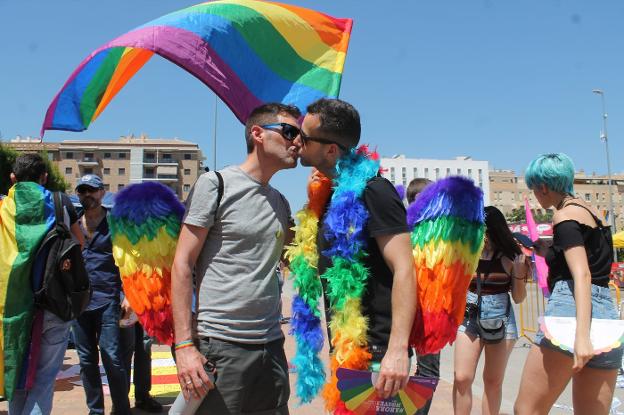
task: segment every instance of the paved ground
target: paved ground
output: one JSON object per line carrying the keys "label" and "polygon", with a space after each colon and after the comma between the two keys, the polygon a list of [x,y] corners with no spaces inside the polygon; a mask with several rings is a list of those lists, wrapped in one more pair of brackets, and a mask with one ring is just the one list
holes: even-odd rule
{"label": "paved ground", "polygon": [[[529,342],[521,338],[513,350],[507,370],[503,388],[503,395],[502,414],[511,414],[521,375],[523,366],[528,350]],[[72,415],[81,415],[87,413],[83,389],[71,383],[79,378],[74,378],[69,380],[57,381],[54,402],[53,414]],[[441,363],[441,377],[439,385],[434,396],[431,414],[452,414],[453,347],[448,347],[442,352]],[[294,398],[290,402],[291,414],[302,415],[315,415],[324,414],[322,402],[318,399],[308,405],[298,406]],[[481,414],[480,408],[481,404],[482,384],[480,377],[482,366],[481,361],[477,373],[477,377],[473,389],[474,396],[473,405],[473,414]],[[65,358],[63,370],[79,362],[74,350],[68,350]],[[568,387],[557,403],[571,408],[571,388]],[[284,294],[284,302],[285,314],[289,315],[288,305],[292,296],[292,287],[287,283]],[[288,358],[294,356],[294,346],[292,338],[287,335],[286,350]],[[167,407],[174,401],[172,397],[158,397],[159,401]],[[572,414],[570,409],[555,409],[550,412],[554,414]],[[624,389],[616,389],[616,397],[624,402]],[[6,414],[8,405],[4,401],[0,406],[0,414]],[[110,398],[106,396],[106,411],[110,411]],[[167,347],[159,346],[154,348],[155,351],[166,351]],[[295,373],[291,377],[291,386],[295,381]],[[145,414],[141,411],[135,410],[135,414]],[[624,406],[617,409],[624,413]],[[286,332],[289,326],[283,326]]]}

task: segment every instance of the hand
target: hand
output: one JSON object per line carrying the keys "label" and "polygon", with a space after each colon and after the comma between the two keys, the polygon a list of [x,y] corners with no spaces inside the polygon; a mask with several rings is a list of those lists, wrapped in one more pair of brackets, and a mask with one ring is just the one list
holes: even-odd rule
{"label": "hand", "polygon": [[534,250],[537,255],[544,257],[552,244],[552,239],[547,240],[539,238],[538,240],[534,241]]}
{"label": "hand", "polygon": [[204,368],[207,359],[194,346],[176,350],[176,363],[178,378],[185,400],[189,400],[191,396],[195,399],[202,399],[210,390],[214,388],[214,383],[211,381]]}
{"label": "hand", "polygon": [[574,356],[573,371],[578,372],[583,369],[583,368],[587,363],[594,355],[594,350],[589,337],[587,336],[578,336],[575,338],[574,351]]}
{"label": "hand", "polygon": [[378,379],[375,385],[376,393],[383,399],[387,399],[396,395],[400,389],[404,388],[408,382],[410,365],[407,349],[391,350],[389,349],[382,360]]}
{"label": "hand", "polygon": [[125,296],[121,304],[122,315],[120,319],[123,320],[128,319],[133,311],[128,300],[127,299]]}
{"label": "hand", "polygon": [[513,276],[518,279],[526,279],[528,272],[527,258],[524,254],[520,254],[515,257],[512,264]]}

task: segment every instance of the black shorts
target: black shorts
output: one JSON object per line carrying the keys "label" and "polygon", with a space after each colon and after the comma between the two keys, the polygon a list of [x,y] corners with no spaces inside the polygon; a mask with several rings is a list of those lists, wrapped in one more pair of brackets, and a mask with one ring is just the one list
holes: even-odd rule
{"label": "black shorts", "polygon": [[225,415],[245,414],[262,415],[289,415],[288,402],[290,391],[287,359],[284,350],[284,339],[279,339],[266,344],[248,344],[225,341],[212,338],[200,338],[200,352],[216,366],[216,388],[210,391],[199,408],[196,414]]}

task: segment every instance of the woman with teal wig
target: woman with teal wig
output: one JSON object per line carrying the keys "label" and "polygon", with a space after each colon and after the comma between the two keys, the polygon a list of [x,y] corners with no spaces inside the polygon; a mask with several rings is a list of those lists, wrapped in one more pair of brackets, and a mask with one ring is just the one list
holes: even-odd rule
{"label": "woman with teal wig", "polygon": [[610,227],[605,226],[595,210],[573,195],[574,167],[571,159],[563,153],[542,154],[530,163],[525,174],[525,181],[539,203],[545,209],[554,208],[552,246],[539,245],[536,249],[537,254],[544,256],[549,267],[548,284],[551,295],[545,310],[545,316],[576,317],[576,329],[573,353],[559,348],[546,338],[540,328],[527,358],[515,407],[515,414],[547,414],[570,380],[573,380],[573,403],[575,414],[608,414],[613,396],[618,369],[622,362],[622,346],[605,353],[596,354],[590,340],[590,326],[592,318],[617,320],[618,315],[608,287],[613,251]]}

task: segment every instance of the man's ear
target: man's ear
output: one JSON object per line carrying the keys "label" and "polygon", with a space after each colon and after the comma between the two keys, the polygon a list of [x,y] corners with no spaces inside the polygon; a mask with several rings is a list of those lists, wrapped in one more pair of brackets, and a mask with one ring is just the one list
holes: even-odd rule
{"label": "man's ear", "polygon": [[250,133],[255,146],[263,143],[263,131],[264,131],[260,126],[256,125],[255,125],[251,127]]}
{"label": "man's ear", "polygon": [[14,172],[10,173],[10,179],[13,185],[14,184],[17,182],[17,179],[14,173],[12,173]]}

